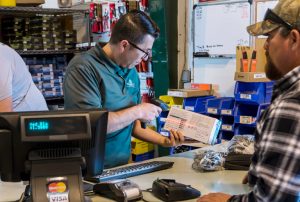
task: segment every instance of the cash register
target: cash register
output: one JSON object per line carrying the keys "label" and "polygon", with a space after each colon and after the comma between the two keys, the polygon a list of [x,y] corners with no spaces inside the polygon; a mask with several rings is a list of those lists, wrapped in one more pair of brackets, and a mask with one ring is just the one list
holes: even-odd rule
{"label": "cash register", "polygon": [[108,113],[100,110],[87,110],[83,111],[49,111],[0,113],[0,168],[1,180],[6,182],[27,181],[29,180],[31,201],[69,201],[80,202],[84,201],[82,178],[83,175],[90,176],[100,175],[103,170],[103,166]]}

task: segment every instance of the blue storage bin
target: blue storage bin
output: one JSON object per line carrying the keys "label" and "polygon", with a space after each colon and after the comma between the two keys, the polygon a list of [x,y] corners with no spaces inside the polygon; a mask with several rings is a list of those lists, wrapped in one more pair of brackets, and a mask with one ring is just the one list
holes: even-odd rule
{"label": "blue storage bin", "polygon": [[229,131],[233,132],[234,130],[234,125],[235,127],[234,120],[234,116],[221,116],[221,120],[222,122],[221,129],[219,130],[224,131]]}
{"label": "blue storage bin", "polygon": [[198,97],[191,97],[189,98],[184,98],[183,105],[183,109],[190,111],[194,111],[194,110],[196,103]]}
{"label": "blue storage bin", "polygon": [[162,111],[158,118],[157,119],[157,132],[159,133],[164,126],[165,122],[166,117],[167,118],[169,111]]}
{"label": "blue storage bin", "polygon": [[254,126],[245,125],[241,124],[238,124],[235,129],[234,134],[235,135],[254,135],[256,127]]}
{"label": "blue storage bin", "polygon": [[212,99],[208,99],[206,103],[206,114],[208,114],[219,115],[220,113],[221,102],[222,98],[214,98]]}
{"label": "blue storage bin", "polygon": [[209,114],[219,115],[221,111],[221,106],[223,101],[226,100],[231,100],[234,98],[226,97],[220,97],[222,98],[218,98],[208,99],[206,105],[206,113]]}
{"label": "blue storage bin", "polygon": [[270,102],[272,95],[273,86],[274,82],[243,82],[237,81],[235,87],[235,98],[237,102],[245,102],[251,104],[251,103],[258,104],[266,103],[270,103]]}
{"label": "blue storage bin", "polygon": [[206,103],[208,99],[211,99],[216,97],[214,96],[202,96],[204,97],[199,97],[197,98],[195,106],[194,111],[195,112],[203,114],[207,113],[206,112]]}
{"label": "blue storage bin", "polygon": [[229,97],[227,98],[222,100],[221,102],[221,106],[220,115],[225,116],[233,116],[234,114],[235,103],[235,99],[231,97]]}
{"label": "blue storage bin", "polygon": [[220,134],[221,139],[226,140],[231,140],[234,135],[234,131],[221,131]]}
{"label": "blue storage bin", "polygon": [[143,161],[146,160],[153,159],[154,157],[154,151],[149,151],[151,152],[147,152],[142,154],[137,154],[139,155],[132,154],[132,161],[137,162]]}
{"label": "blue storage bin", "polygon": [[263,112],[269,105],[270,104],[265,104],[255,105],[243,103],[237,103],[235,108],[234,115],[234,122],[237,123],[242,124],[255,126],[256,124],[256,122],[260,116],[261,112]]}

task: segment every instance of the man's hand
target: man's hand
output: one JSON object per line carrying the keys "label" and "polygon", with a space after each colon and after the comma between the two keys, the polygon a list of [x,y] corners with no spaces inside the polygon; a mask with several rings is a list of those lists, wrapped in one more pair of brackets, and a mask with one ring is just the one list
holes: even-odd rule
{"label": "man's hand", "polygon": [[137,111],[137,115],[138,115],[137,119],[141,120],[143,122],[147,122],[151,121],[157,117],[158,117],[162,110],[161,108],[155,105],[148,103],[142,103],[136,106]]}
{"label": "man's hand", "polygon": [[170,137],[162,137],[164,138],[162,144],[161,142],[161,146],[167,147],[171,147],[175,146],[180,145],[184,142],[184,137],[182,133],[178,131],[170,130]]}
{"label": "man's hand", "polygon": [[224,193],[209,193],[209,194],[201,196],[197,201],[198,202],[227,202],[228,200],[228,199],[232,196]]}

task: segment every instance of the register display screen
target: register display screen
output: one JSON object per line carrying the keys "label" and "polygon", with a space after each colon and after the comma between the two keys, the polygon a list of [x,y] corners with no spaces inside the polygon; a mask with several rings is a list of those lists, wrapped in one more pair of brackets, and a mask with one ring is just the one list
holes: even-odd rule
{"label": "register display screen", "polygon": [[26,118],[24,119],[25,129],[25,135],[30,137],[35,136],[51,136],[55,135],[56,136],[69,134],[67,135],[74,135],[87,133],[88,129],[86,117],[84,116],[74,116],[72,117],[57,117],[35,118]]}

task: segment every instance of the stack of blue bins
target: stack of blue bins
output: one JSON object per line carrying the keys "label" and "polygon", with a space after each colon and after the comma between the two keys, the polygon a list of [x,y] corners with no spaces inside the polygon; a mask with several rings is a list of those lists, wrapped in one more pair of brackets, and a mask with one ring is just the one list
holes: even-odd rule
{"label": "stack of blue bins", "polygon": [[235,98],[231,97],[227,97],[229,98],[225,98],[221,101],[220,110],[220,115],[222,123],[222,124],[219,135],[221,139],[227,140],[231,140],[234,135],[234,131],[235,127],[234,118],[235,100]]}
{"label": "stack of blue bins", "polygon": [[234,125],[233,118],[234,98],[230,97],[223,97],[219,98],[207,99],[206,110],[206,115],[213,117],[222,121],[222,125],[219,133],[217,139],[217,143],[221,143],[221,139],[231,139],[233,135],[233,129]]}
{"label": "stack of blue bins", "polygon": [[274,82],[243,82],[237,81],[235,87],[235,101],[234,120],[235,126],[234,133],[235,135],[254,134],[257,121],[262,113],[269,105],[271,100]]}

